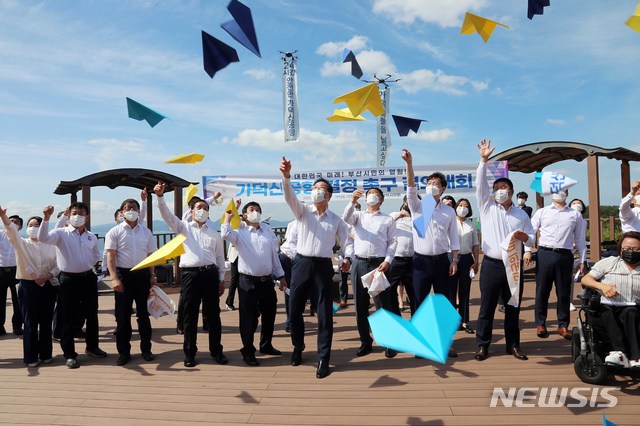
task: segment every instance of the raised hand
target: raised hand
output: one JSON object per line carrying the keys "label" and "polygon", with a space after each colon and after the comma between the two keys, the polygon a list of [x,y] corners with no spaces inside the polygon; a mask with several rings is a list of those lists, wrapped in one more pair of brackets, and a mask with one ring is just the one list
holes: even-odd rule
{"label": "raised hand", "polygon": [[283,177],[288,178],[290,177],[291,166],[291,162],[287,160],[285,156],[283,156],[282,159],[281,163],[279,168],[283,176]]}
{"label": "raised hand", "polygon": [[48,221],[54,211],[54,207],[50,205],[49,205],[43,208],[43,219],[46,221]]}
{"label": "raised hand", "polygon": [[158,197],[162,197],[165,191],[166,185],[165,183],[159,181],[154,187],[154,192]]}
{"label": "raised hand", "polygon": [[355,190],[352,195],[352,203],[356,203],[358,199],[362,197],[364,193],[364,190],[361,189]]}
{"label": "raised hand", "polygon": [[478,146],[479,151],[481,158],[483,162],[486,162],[491,155],[495,149],[495,147],[491,148],[491,142],[492,141],[483,139],[477,146]]}
{"label": "raised hand", "polygon": [[144,202],[146,202],[148,197],[147,189],[145,186],[141,192],[141,200]]}
{"label": "raised hand", "polygon": [[412,162],[412,154],[407,149],[403,149],[402,152],[401,157],[407,164],[411,164]]}

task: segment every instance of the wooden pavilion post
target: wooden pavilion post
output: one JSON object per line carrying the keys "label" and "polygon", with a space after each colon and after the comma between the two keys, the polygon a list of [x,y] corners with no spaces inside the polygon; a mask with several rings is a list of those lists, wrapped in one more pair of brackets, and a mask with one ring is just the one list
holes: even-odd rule
{"label": "wooden pavilion post", "polygon": [[[91,186],[89,185],[82,185],[82,202],[86,204],[87,205],[90,210],[91,208]],[[85,222],[85,228],[90,231],[91,229],[91,211],[89,211],[89,214]]]}
{"label": "wooden pavilion post", "polygon": [[599,179],[599,172],[598,157],[594,155],[587,156],[588,180],[589,217],[590,245],[590,259],[597,262],[601,257],[601,241],[600,210]]}
{"label": "wooden pavilion post", "polygon": [[626,196],[630,191],[631,187],[630,180],[630,166],[628,161],[621,161],[621,192],[622,190],[621,198]]}

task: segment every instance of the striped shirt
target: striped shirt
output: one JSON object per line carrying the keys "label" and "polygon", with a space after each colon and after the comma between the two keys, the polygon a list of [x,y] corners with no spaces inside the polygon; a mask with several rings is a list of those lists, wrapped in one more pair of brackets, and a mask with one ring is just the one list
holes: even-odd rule
{"label": "striped shirt", "polygon": [[601,297],[601,304],[620,306],[633,306],[640,302],[640,265],[631,271],[620,257],[607,257],[597,262],[592,268],[589,273],[593,278],[604,284],[614,284],[619,295],[612,298],[608,298],[603,295]]}

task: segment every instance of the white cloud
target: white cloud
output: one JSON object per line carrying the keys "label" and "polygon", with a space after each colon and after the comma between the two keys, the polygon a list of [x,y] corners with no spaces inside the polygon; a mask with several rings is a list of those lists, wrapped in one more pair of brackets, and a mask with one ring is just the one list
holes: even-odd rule
{"label": "white cloud", "polygon": [[476,11],[480,10],[487,5],[488,0],[457,0],[453,1],[449,0],[375,0],[373,7],[373,12],[384,15],[397,24],[411,24],[418,20],[428,23],[436,24],[442,27],[454,27],[460,25],[462,17],[466,11]]}
{"label": "white cloud", "polygon": [[436,92],[441,92],[459,96],[466,94],[466,90],[470,87],[477,92],[488,89],[488,82],[477,81],[463,76],[449,75],[440,70],[433,71],[425,69],[421,69],[405,74],[398,75],[402,79],[397,83],[401,89],[410,94],[416,93],[422,90],[428,90]]}
{"label": "white cloud", "polygon": [[583,115],[579,115],[575,117],[575,121],[578,122],[584,122],[586,119],[587,118]]}
{"label": "white cloud", "polygon": [[99,170],[105,170],[130,166],[134,166],[141,161],[147,161],[151,160],[149,152],[141,142],[126,140],[120,140],[112,138],[100,138],[87,141],[87,144],[92,148],[90,156],[98,166]]}
{"label": "white cloud", "polygon": [[328,57],[332,57],[338,55],[342,55],[344,49],[346,48],[351,50],[355,52],[366,48],[369,40],[367,37],[359,35],[354,35],[351,39],[345,42],[330,42],[324,43],[317,48],[316,53],[320,55]]}
{"label": "white cloud", "polygon": [[245,71],[242,73],[248,75],[258,80],[268,80],[273,79],[275,78],[275,74],[272,70],[264,69],[250,69]]}
{"label": "white cloud", "polygon": [[442,142],[451,139],[455,135],[454,131],[448,128],[444,128],[442,129],[437,129],[429,131],[420,131],[417,133],[410,132],[407,137],[411,140],[415,140],[433,142]]}
{"label": "white cloud", "polygon": [[564,119],[554,118],[550,118],[546,120],[546,123],[553,126],[562,126],[566,124],[566,122]]}

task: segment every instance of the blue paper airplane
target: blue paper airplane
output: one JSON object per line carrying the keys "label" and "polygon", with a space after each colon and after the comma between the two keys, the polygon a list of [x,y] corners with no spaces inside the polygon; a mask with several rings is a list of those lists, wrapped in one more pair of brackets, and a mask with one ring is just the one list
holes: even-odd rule
{"label": "blue paper airplane", "polygon": [[550,0],[528,0],[528,8],[527,17],[531,20],[535,14],[542,15],[544,11],[543,8],[549,6],[550,6]]}
{"label": "blue paper airplane", "polygon": [[602,418],[603,426],[616,426],[618,425],[608,420],[607,419],[605,415],[603,415]]}
{"label": "blue paper airplane", "polygon": [[549,171],[547,172],[534,172],[534,179],[529,187],[544,196],[546,196],[569,188],[577,183],[577,181],[573,179],[558,173]]}
{"label": "blue paper airplane", "polygon": [[431,217],[436,206],[436,202],[434,198],[431,194],[424,194],[421,201],[422,209],[421,215],[414,212],[411,213],[414,215],[413,225],[417,232],[420,237],[424,238],[430,222]]}
{"label": "blue paper airplane", "polygon": [[212,36],[204,31],[202,31],[203,58],[204,68],[208,75],[213,78],[217,71],[220,71],[232,62],[239,62],[237,51],[230,46]]}
{"label": "blue paper airplane", "polygon": [[167,117],[149,108],[144,105],[137,102],[126,96],[128,112],[128,116],[133,119],[140,121],[145,120],[152,128],[165,118]]}
{"label": "blue paper airplane", "polygon": [[399,136],[407,136],[410,130],[416,133],[418,132],[421,122],[427,122],[427,120],[410,118],[397,115],[392,115],[395,124],[399,134]]}
{"label": "blue paper airplane", "polygon": [[340,306],[337,304],[333,303],[332,307],[333,311],[334,314],[338,312],[340,310]]}
{"label": "blue paper airplane", "polygon": [[455,334],[458,329],[461,318],[446,296],[439,294],[431,294],[424,301],[417,310],[411,321],[407,320],[384,309],[380,309],[368,317],[371,329],[375,340],[379,345],[399,351],[411,353],[441,363],[445,363]]}
{"label": "blue paper airplane", "polygon": [[261,56],[254,25],[250,8],[236,0],[231,0],[227,7],[234,19],[224,23],[220,26],[239,43],[259,57]]}
{"label": "blue paper airplane", "polygon": [[363,72],[361,68],[358,63],[354,53],[348,49],[344,49],[343,54],[343,63],[350,62],[351,64],[351,74],[358,79],[362,78]]}

